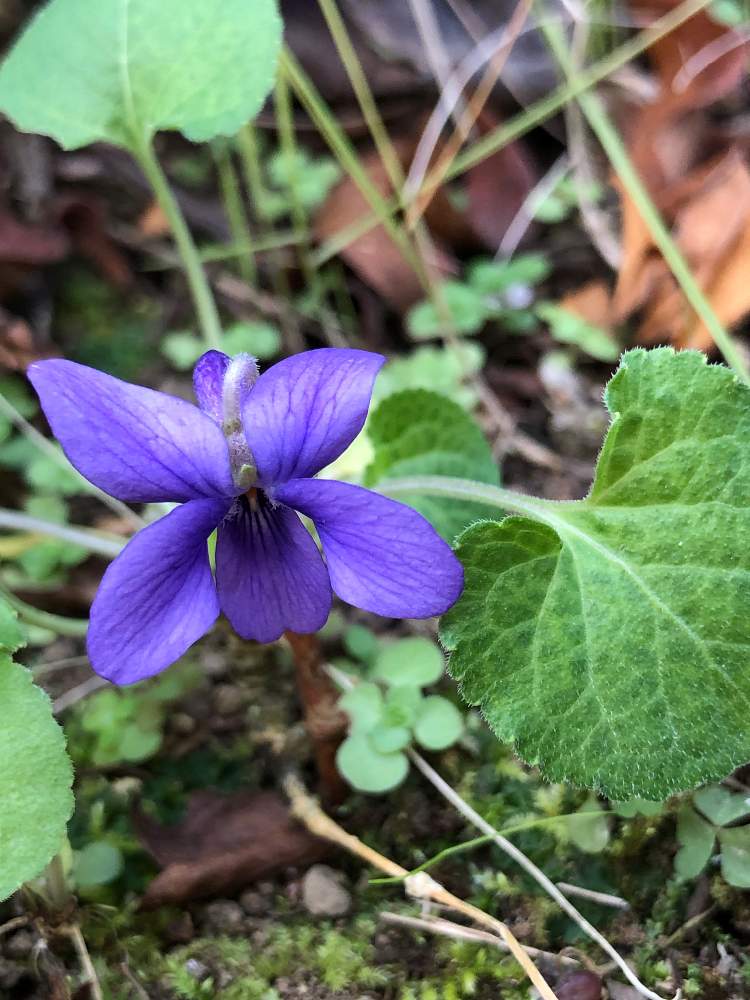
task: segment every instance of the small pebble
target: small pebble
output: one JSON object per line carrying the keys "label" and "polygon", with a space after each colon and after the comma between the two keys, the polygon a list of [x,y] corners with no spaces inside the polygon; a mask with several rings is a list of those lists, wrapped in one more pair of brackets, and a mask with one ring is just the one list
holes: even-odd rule
{"label": "small pebble", "polygon": [[186,960],[185,968],[189,975],[197,980],[204,980],[208,975],[210,970],[204,963],[194,958]]}
{"label": "small pebble", "polygon": [[244,707],[246,702],[245,693],[242,688],[236,685],[228,684],[220,684],[215,688],[214,695],[214,705],[217,712],[221,715],[231,715],[236,713]]}
{"label": "small pebble", "polygon": [[592,972],[582,970],[565,976],[557,986],[555,990],[558,1000],[600,1000],[602,992],[602,981],[600,977]]}
{"label": "small pebble", "polygon": [[204,924],[214,932],[221,934],[230,934],[239,932],[243,929],[244,919],[244,912],[239,903],[229,900],[217,900],[207,905],[204,912]]}
{"label": "small pebble", "polygon": [[241,906],[245,913],[251,916],[262,916],[269,912],[269,900],[267,896],[258,891],[253,889],[244,891],[239,900]]}
{"label": "small pebble", "polygon": [[344,885],[346,879],[343,874],[326,865],[318,864],[311,867],[306,873],[302,881],[302,897],[304,905],[308,912],[317,916],[341,916],[347,913],[351,906],[351,895]]}

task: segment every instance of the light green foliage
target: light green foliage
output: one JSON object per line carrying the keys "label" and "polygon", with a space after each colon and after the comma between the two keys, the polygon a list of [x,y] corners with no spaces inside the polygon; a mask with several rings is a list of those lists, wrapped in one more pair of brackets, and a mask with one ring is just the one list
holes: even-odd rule
{"label": "light green foliage", "polygon": [[263,218],[273,221],[289,214],[295,199],[306,213],[310,213],[321,205],[341,176],[340,166],[331,158],[324,156],[313,158],[305,149],[299,148],[292,154],[279,150],[271,155],[267,162],[269,181],[273,190],[266,192],[263,202],[256,207]]}
{"label": "light green foliage", "polygon": [[123,859],[122,852],[115,846],[105,841],[93,841],[85,846],[82,850],[76,853],[73,866],[73,879],[76,889],[88,889],[108,884],[116,879],[121,873],[123,869]]}
{"label": "light green foliage", "polygon": [[[73,805],[71,764],[65,749],[65,737],[53,716],[48,695],[34,684],[30,672],[12,661],[7,652],[0,653],[0,703],[3,707],[3,724],[0,730],[0,900],[4,899],[22,884],[38,875],[61,847]],[[2,639],[15,645],[18,637],[5,630]]]}
{"label": "light green foliage", "polygon": [[153,756],[161,746],[164,726],[170,702],[174,701],[196,684],[197,674],[191,663],[184,663],[155,680],[146,682],[123,689],[109,688],[97,693],[76,709],[71,722],[71,730],[77,737],[73,745],[82,761],[89,761],[98,767],[123,762],[141,762]]}
{"label": "light green foliage", "polygon": [[709,6],[708,11],[713,19],[730,27],[739,27],[747,24],[750,20],[750,9],[747,0],[714,0]]}
{"label": "light green foliage", "polygon": [[597,182],[581,185],[572,177],[564,177],[537,207],[534,214],[538,221],[550,224],[558,223],[567,219],[578,206],[581,199],[594,202],[600,201],[604,193],[604,189]]}
{"label": "light green foliage", "polygon": [[507,332],[524,333],[538,326],[536,318],[530,307],[534,299],[533,286],[547,276],[549,268],[546,258],[538,254],[523,254],[506,261],[477,260],[469,268],[466,281],[453,280],[444,282],[440,287],[438,300],[421,302],[412,309],[407,318],[407,325],[411,336],[416,340],[433,339],[451,332],[466,335],[478,333],[489,320],[498,320]]}
{"label": "light green foliage", "polygon": [[608,844],[610,835],[608,819],[595,796],[590,796],[576,812],[567,819],[568,832],[571,840],[578,848],[586,853],[601,853]]}
{"label": "light green foliage", "polygon": [[607,331],[588,322],[578,315],[562,306],[546,301],[536,306],[536,314],[548,325],[551,335],[559,342],[574,345],[593,358],[603,361],[615,361],[619,357],[620,351],[618,344]]}
{"label": "light green foliage", "polygon": [[275,0],[158,0],[95,0],[52,0],[34,19],[14,47],[0,71],[0,108],[23,130],[50,135],[68,150],[102,140],[135,149],[159,130],[174,128],[196,142],[234,133],[256,114],[273,84],[281,36],[281,23]]}
{"label": "light green foliage", "polygon": [[720,846],[722,874],[728,883],[739,888],[750,888],[750,825],[728,827],[730,823],[750,816],[750,796],[731,792],[722,786],[712,785],[699,790],[694,794],[692,805],[686,803],[678,813],[677,840],[681,846],[675,858],[675,871],[683,878],[693,878],[702,871],[713,854],[717,838]]}
{"label": "light green foliage", "polygon": [[[14,561],[28,579],[34,582],[50,582],[55,579],[58,571],[77,565],[90,556],[87,549],[50,537],[48,538],[34,538],[29,546],[23,548],[16,554]],[[25,504],[26,512],[31,515],[54,523],[65,524],[68,519],[66,503],[57,496],[33,496]],[[64,477],[64,470],[60,470],[62,480]]]}
{"label": "light green foliage", "polygon": [[[365,474],[365,485],[371,486],[383,480],[415,475],[437,475],[467,478],[495,485],[499,482],[499,472],[488,445],[480,429],[456,403],[426,390],[412,390],[394,394],[378,406],[368,422],[367,431],[375,449],[375,458]],[[481,504],[415,495],[404,500],[427,517],[447,541],[452,541],[460,531],[473,521],[495,516],[497,512]]]}
{"label": "light green foliage", "polygon": [[365,663],[370,663],[377,654],[379,646],[378,640],[372,630],[362,625],[355,624],[346,628],[343,637],[343,643],[346,650],[350,655]]}
{"label": "light green foliage", "polygon": [[639,798],[634,798],[627,801],[621,802],[612,802],[611,805],[616,814],[624,818],[633,818],[640,815],[647,817],[656,817],[663,813],[664,809],[663,803],[651,801]]}
{"label": "light green foliage", "polygon": [[58,446],[52,445],[61,458],[58,462],[49,454],[40,450],[37,444],[18,432],[0,446],[0,465],[16,470],[23,475],[29,487],[39,492],[61,496],[71,496],[85,492],[85,485],[72,469]]}
{"label": "light green foliage", "polygon": [[[240,322],[232,325],[223,332],[221,350],[230,357],[242,353],[247,353],[260,360],[269,360],[280,352],[281,342],[279,331],[270,324],[260,323]],[[160,345],[162,353],[178,371],[186,371],[192,368],[206,350],[205,341],[190,331],[173,331],[165,336]]]}
{"label": "light green foliage", "polygon": [[[402,782],[408,772],[408,758],[403,751],[415,740],[426,749],[435,750],[443,749],[455,743],[463,731],[463,718],[453,704],[438,695],[423,696],[421,688],[438,680],[443,674],[444,663],[442,653],[435,644],[426,639],[415,637],[395,641],[383,646],[370,669],[371,680],[362,681],[343,695],[338,704],[350,717],[350,733],[337,752],[337,766],[348,782],[361,791],[373,793],[387,792]],[[385,694],[380,684],[386,685]]]}
{"label": "light green foliage", "polygon": [[750,758],[750,675],[747,670],[750,610],[750,511],[746,505],[750,483],[750,391],[726,368],[708,365],[702,354],[661,350],[628,352],[607,389],[606,403],[613,416],[588,498],[577,502],[523,501],[530,516],[472,526],[460,538],[457,551],[467,572],[464,595],[442,621],[443,642],[453,653],[449,668],[470,704],[479,704],[499,739],[515,742],[520,754],[551,778],[600,789],[616,800],[636,796],[655,799],[724,775]]}
{"label": "light green foliage", "polygon": [[387,396],[404,389],[428,389],[449,398],[469,411],[476,405],[476,392],[466,383],[482,370],[487,355],[481,345],[466,340],[454,345],[447,344],[442,348],[430,346],[420,346],[407,356],[390,360],[381,371],[376,381],[373,402],[378,402]]}
{"label": "light green foliage", "polygon": [[444,659],[438,647],[428,639],[421,637],[411,637],[385,645],[375,661],[372,671],[373,678],[393,686],[403,685],[420,687],[435,683],[442,676],[444,669]]}
{"label": "light green foliage", "polygon": [[418,304],[410,312],[407,319],[408,328],[412,337],[418,340],[435,338],[451,331],[461,334],[473,334],[479,332],[487,319],[487,312],[483,296],[470,286],[457,281],[447,281],[440,286],[439,293],[441,301],[440,305],[427,301]]}

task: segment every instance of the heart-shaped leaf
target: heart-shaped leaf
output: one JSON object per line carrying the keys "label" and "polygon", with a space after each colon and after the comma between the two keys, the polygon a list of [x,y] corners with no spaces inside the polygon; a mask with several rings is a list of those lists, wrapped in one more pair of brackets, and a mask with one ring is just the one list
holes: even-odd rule
{"label": "heart-shaped leaf", "polygon": [[603,790],[612,799],[657,798],[724,776],[750,755],[750,390],[723,366],[711,365],[699,353],[661,349],[626,353],[605,394],[612,419],[589,496],[583,501],[559,503],[522,498],[510,505],[530,515],[472,526],[460,537],[457,551],[467,574],[464,595],[441,623],[444,643],[454,653],[448,666],[470,704],[479,704],[499,739],[515,742],[520,754],[551,778]]}
{"label": "heart-shaped leaf", "polygon": [[135,150],[158,130],[176,129],[194,141],[204,141],[219,135],[231,135],[256,114],[272,86],[281,38],[281,23],[275,0],[52,0],[30,23],[0,69],[0,107],[22,130],[50,135],[68,150],[104,140]]}
{"label": "heart-shaped leaf", "polygon": [[695,812],[691,806],[687,805],[679,811],[677,825],[677,841],[681,845],[676,855],[674,863],[676,873],[683,878],[693,878],[699,874],[708,862],[713,852],[716,836],[715,828]]}

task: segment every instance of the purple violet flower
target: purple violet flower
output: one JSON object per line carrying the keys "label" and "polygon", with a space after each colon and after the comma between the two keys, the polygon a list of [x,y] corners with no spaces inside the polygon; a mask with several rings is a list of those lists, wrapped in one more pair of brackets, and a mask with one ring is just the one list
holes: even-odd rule
{"label": "purple violet flower", "polygon": [[[344,451],[362,429],[382,356],[359,350],[321,348],[283,360],[259,377],[255,359],[209,351],[196,363],[193,379],[198,406],[163,393],[126,383],[94,369],[61,359],[33,363],[28,372],[51,426],[72,464],[90,481],[113,496],[129,502],[177,502],[181,505],[137,534],[106,571],[91,610],[87,649],[95,671],[117,684],[128,684],[155,674],[174,662],[213,625],[221,609],[241,637],[262,642],[277,640],[285,630],[308,633],[323,627],[331,608],[332,592],[357,607],[388,617],[425,618],[443,613],[456,601],[463,587],[463,569],[447,544],[415,510],[359,486],[312,478]],[[218,526],[215,581],[211,571],[206,540]],[[313,520],[322,545],[324,558],[297,513]]]}

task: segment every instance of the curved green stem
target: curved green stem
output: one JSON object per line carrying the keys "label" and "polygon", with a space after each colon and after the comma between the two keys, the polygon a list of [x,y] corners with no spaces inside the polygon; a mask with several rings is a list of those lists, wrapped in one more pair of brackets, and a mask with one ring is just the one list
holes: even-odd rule
{"label": "curved green stem", "polygon": [[531,497],[506,489],[470,480],[449,477],[425,475],[386,480],[377,485],[377,490],[382,494],[396,498],[415,494],[419,494],[442,497],[449,499],[478,502],[504,510],[534,517],[545,521],[551,519],[550,510],[558,502]]}
{"label": "curved green stem", "polygon": [[73,619],[47,612],[28,604],[19,598],[4,586],[0,584],[0,595],[17,611],[19,615],[26,623],[47,629],[61,635],[73,637],[82,637],[86,635],[88,628],[88,619]]}
{"label": "curved green stem", "polygon": [[182,260],[203,335],[209,348],[222,349],[222,328],[217,308],[195,244],[180,207],[149,141],[144,141],[134,148],[134,153],[156,196],[157,200],[169,223]]}
{"label": "curved green stem", "polygon": [[49,521],[0,507],[0,528],[42,534],[59,539],[110,559],[115,558],[125,546],[126,540],[106,536],[87,529],[73,527]]}

